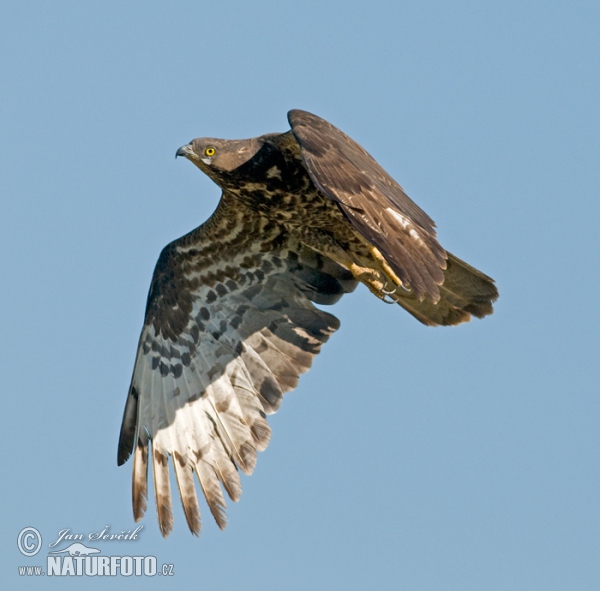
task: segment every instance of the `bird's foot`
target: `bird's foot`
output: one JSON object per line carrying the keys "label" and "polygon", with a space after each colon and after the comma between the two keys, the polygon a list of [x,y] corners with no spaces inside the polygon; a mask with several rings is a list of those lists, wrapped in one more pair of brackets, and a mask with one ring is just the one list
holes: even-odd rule
{"label": "bird's foot", "polygon": [[394,286],[402,286],[402,281],[395,273],[385,259],[380,251],[376,247],[372,246],[370,248],[370,254],[377,262],[385,276]]}
{"label": "bird's foot", "polygon": [[369,267],[363,267],[353,263],[348,267],[355,278],[362,283],[378,298],[386,303],[396,303],[397,301],[395,294],[398,285],[394,284],[391,290],[389,289],[391,281],[383,269],[376,269]]}

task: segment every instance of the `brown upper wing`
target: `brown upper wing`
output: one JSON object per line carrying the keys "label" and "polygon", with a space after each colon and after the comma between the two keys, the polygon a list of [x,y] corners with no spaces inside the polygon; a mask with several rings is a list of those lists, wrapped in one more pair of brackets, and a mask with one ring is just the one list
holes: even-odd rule
{"label": "brown upper wing", "polygon": [[133,452],[133,500],[135,520],[139,520],[146,511],[148,462],[151,456],[159,526],[165,537],[173,528],[168,462],[171,456],[189,529],[196,534],[200,531],[200,517],[194,475],[220,528],[226,525],[223,487],[233,501],[237,500],[242,492],[237,468],[250,475],[256,462],[256,452],[266,448],[271,434],[265,415],[277,411],[284,392],[296,387],[299,375],[307,371],[321,346],[340,325],[335,317],[316,308],[312,302],[331,304],[357,285],[347,270],[298,244],[282,228],[254,213],[225,193],[216,211],[205,224],[164,248],[154,272],[132,380],[124,414],[118,450],[118,464],[124,463]]}
{"label": "brown upper wing", "polygon": [[366,150],[345,134],[328,122],[310,113],[299,110],[292,110],[287,115],[294,134],[301,148],[303,161],[315,185],[325,194],[337,202],[355,228],[368,240],[378,248],[405,286],[411,290],[418,300],[422,301],[426,295],[435,303],[440,299],[439,285],[443,283],[447,254],[437,240],[434,221],[408,197],[400,185],[390,177]]}

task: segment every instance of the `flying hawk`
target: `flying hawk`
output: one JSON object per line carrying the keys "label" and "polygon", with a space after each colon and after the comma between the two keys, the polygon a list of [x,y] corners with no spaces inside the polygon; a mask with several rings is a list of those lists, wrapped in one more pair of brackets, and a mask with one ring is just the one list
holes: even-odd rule
{"label": "flying hawk", "polygon": [[133,453],[133,513],[137,522],[147,510],[147,472],[151,456],[159,526],[164,537],[170,533],[173,521],[168,463],[171,456],[188,528],[197,535],[201,528],[194,473],[219,528],[227,526],[223,488],[234,502],[242,494],[238,470],[251,475],[259,452],[267,447],[271,432],[265,417],[278,409],[284,393],[293,389],[340,321],[313,304],[333,304],[362,282],[379,299],[400,305],[425,325],[453,325],[490,314],[498,293],[492,279],[446,251],[437,240],[434,223],[360,145],[325,120],[299,109],[288,113],[291,131],[244,140],[196,139],[176,151],[203,171],[222,189],[222,197],[214,213],[204,224],[166,246],[160,255],[152,279],[133,375],[124,413],[118,449],[119,466]]}

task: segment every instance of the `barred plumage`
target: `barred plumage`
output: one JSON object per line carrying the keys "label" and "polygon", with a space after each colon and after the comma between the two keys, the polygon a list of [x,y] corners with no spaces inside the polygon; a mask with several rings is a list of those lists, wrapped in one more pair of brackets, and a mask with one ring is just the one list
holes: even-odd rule
{"label": "barred plumage", "polygon": [[135,520],[139,520],[146,511],[148,463],[152,462],[158,519],[163,536],[173,529],[168,463],[171,456],[189,530],[198,535],[201,525],[194,473],[219,528],[226,525],[224,490],[236,502],[242,493],[238,470],[251,475],[259,452],[267,447],[271,433],[265,415],[277,411],[284,393],[294,388],[340,321],[312,304],[332,304],[362,282],[380,299],[395,301],[426,325],[452,325],[489,314],[498,295],[493,280],[444,250],[437,240],[433,222],[363,148],[327,122],[303,110],[288,113],[292,131],[245,140],[197,139],[178,151],[211,177],[223,190],[222,200],[208,222],[167,246],[160,255],[149,292],[145,318],[119,440],[118,463],[122,464],[134,453],[133,500]]}

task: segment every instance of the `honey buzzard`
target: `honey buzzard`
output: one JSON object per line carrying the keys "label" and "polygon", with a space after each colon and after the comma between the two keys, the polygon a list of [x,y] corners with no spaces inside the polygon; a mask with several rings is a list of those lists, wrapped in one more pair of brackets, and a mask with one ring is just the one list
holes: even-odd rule
{"label": "honey buzzard", "polygon": [[399,304],[426,326],[453,325],[492,313],[492,303],[499,295],[492,279],[446,251],[437,240],[434,223],[361,146],[325,120],[302,110],[291,110],[288,115],[291,131],[244,140],[196,139],[176,151],[203,171],[222,189],[222,198],[212,216],[202,225],[166,246],[160,255],[152,280],[133,375],[124,413],[118,449],[119,466],[133,453],[133,512],[137,522],[146,512],[148,462],[152,461],[158,521],[164,537],[170,533],[173,521],[168,463],[171,456],[188,527],[195,535],[202,529],[194,473],[219,528],[226,527],[224,491],[235,502],[242,492],[238,470],[251,475],[259,452],[267,447],[271,432],[265,416],[278,410],[284,393],[293,389],[340,321],[313,304],[332,305],[361,282],[382,301]]}

